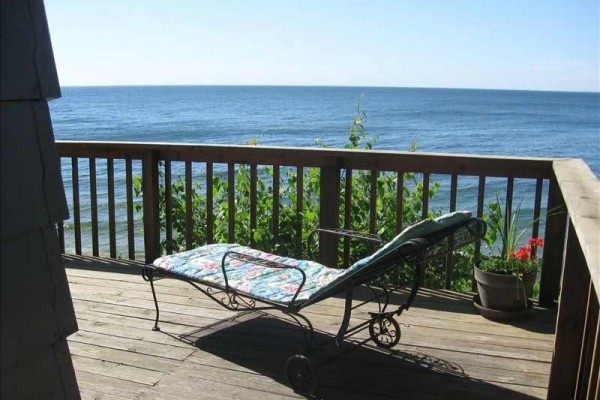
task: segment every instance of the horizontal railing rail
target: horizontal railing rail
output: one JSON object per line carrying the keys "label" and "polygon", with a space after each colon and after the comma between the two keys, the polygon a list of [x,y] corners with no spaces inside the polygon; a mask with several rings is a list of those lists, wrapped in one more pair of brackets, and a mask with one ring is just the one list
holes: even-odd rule
{"label": "horizontal railing rail", "polygon": [[553,176],[552,165],[553,159],[549,158],[490,156],[412,152],[318,148],[305,148],[262,146],[247,146],[171,143],[121,142],[57,141],[61,155],[70,157],[95,158],[143,159],[148,152],[153,152],[158,160],[209,162],[216,163],[265,164],[288,166],[317,167],[328,167],[335,159],[337,168],[348,168],[366,170],[394,170],[415,171],[433,174],[454,174],[472,176],[479,176],[483,173],[489,177],[538,178],[547,179]]}

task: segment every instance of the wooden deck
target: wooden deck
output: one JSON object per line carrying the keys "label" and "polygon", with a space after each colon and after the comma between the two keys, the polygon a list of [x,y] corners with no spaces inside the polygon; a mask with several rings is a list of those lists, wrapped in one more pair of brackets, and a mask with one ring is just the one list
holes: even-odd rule
{"label": "wooden deck", "polygon": [[[272,317],[258,316],[202,337],[193,345],[179,339],[180,335],[233,315],[185,283],[166,279],[156,283],[161,309],[161,332],[152,331],[154,308],[149,285],[140,278],[138,263],[77,256],[64,256],[80,331],[68,338],[82,399],[274,399],[303,398],[288,387],[283,371],[286,357],[297,352],[302,337],[295,325],[276,314]],[[318,371],[320,383],[316,398],[325,399],[520,399],[545,398],[551,361],[556,314],[537,308],[530,319],[518,323],[504,324],[488,321],[475,313],[469,296],[446,291],[423,290],[410,310],[401,316],[402,338],[392,353],[382,351],[369,344],[322,366]],[[308,309],[307,315],[318,330],[316,339],[321,340],[337,331],[343,308],[342,299],[332,298]],[[364,317],[367,306],[354,314],[357,321]]]}

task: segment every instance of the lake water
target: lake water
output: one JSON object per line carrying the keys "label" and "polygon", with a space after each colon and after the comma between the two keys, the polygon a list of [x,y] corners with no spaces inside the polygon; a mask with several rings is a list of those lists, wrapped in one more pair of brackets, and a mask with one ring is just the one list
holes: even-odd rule
{"label": "lake water", "polygon": [[[366,130],[368,135],[377,137],[376,149],[409,150],[412,142],[418,143],[418,151],[521,156],[570,157],[582,158],[596,175],[600,175],[600,93],[584,93],[442,89],[342,87],[176,86],[152,87],[63,87],[63,98],[52,101],[50,107],[56,139],[173,142],[227,144],[244,144],[255,137],[263,145],[342,147],[347,141],[350,124],[356,112],[356,102],[367,114]],[[124,233],[124,190],[123,165],[117,161],[115,165],[118,213],[118,232]],[[84,244],[88,243],[89,213],[89,197],[85,185],[87,164],[82,161],[80,171]],[[473,208],[473,193],[477,183],[468,178],[461,178],[458,208]],[[516,182],[515,198],[527,204],[531,195],[531,182],[520,185]],[[493,198],[495,192],[503,189],[504,181],[491,179],[486,187],[487,197]],[[71,203],[70,162],[64,162],[66,193]],[[100,219],[101,233],[107,222],[105,202],[100,200]],[[438,209],[443,210],[446,203],[447,185],[443,185],[439,195]],[[105,180],[99,179],[99,199],[106,193]],[[98,174],[105,174],[105,164],[99,161]],[[101,246],[109,240],[104,235],[101,239]],[[71,221],[66,221],[67,233],[71,228]]]}

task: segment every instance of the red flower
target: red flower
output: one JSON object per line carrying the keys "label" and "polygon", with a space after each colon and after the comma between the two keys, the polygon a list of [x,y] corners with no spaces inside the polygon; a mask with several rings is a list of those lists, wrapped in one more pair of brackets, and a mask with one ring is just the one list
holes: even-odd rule
{"label": "red flower", "polygon": [[541,238],[535,238],[533,237],[529,239],[528,244],[529,246],[542,247],[543,247],[543,239]]}
{"label": "red flower", "polygon": [[515,254],[516,257],[521,260],[527,260],[530,258],[531,252],[530,248],[528,247],[523,247],[519,249]]}

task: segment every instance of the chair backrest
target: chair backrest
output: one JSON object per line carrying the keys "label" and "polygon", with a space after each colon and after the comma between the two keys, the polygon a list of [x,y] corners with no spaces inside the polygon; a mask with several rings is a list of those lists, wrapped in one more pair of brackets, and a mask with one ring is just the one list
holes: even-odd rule
{"label": "chair backrest", "polygon": [[[394,265],[396,256],[390,253],[392,253],[410,240],[431,236],[438,232],[442,235],[442,231],[452,230],[451,227],[455,225],[463,225],[471,219],[471,212],[467,211],[459,211],[443,215],[434,219],[428,219],[408,227],[405,229],[393,239],[373,254],[358,261],[353,264],[345,271],[327,285],[321,288],[311,295],[309,303],[313,303],[319,298],[340,289],[341,285],[350,278],[362,275],[369,276],[372,272],[381,271],[381,267],[385,264]],[[389,255],[390,260],[383,260]],[[370,273],[369,269],[373,269]]]}
{"label": "chair backrest", "polygon": [[373,254],[358,261],[351,265],[348,269],[351,271],[356,272],[370,265],[389,254],[400,247],[404,243],[412,239],[421,238],[443,229],[467,220],[471,217],[471,211],[458,211],[449,213],[433,219],[427,219],[419,222],[406,228],[390,241]]}

